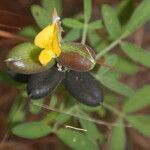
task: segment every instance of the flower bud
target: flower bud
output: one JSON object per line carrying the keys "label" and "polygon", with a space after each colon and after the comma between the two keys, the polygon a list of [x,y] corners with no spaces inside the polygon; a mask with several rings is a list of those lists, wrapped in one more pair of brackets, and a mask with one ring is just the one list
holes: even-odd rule
{"label": "flower bud", "polygon": [[61,54],[57,59],[57,61],[60,65],[65,67],[71,70],[77,71],[80,72],[85,72],[91,70],[95,65],[95,53],[89,46],[79,43],[70,42],[66,42],[61,44],[61,50],[62,50]]}

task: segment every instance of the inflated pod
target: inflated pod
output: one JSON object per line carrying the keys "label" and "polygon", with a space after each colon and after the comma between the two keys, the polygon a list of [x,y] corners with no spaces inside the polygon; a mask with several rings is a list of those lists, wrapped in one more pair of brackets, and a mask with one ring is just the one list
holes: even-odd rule
{"label": "inflated pod", "polygon": [[50,68],[54,65],[54,60],[50,61],[46,66],[42,66],[39,61],[38,58],[41,51],[41,50],[34,45],[35,44],[29,43],[22,43],[13,48],[9,53],[6,60],[7,67],[17,73],[26,74],[32,74],[36,73],[41,72]]}
{"label": "inflated pod", "polygon": [[64,80],[64,84],[67,89],[72,95],[74,97],[80,102],[87,105],[92,106],[96,106],[100,105],[100,104],[103,100],[103,94],[100,83],[89,73],[84,72],[80,72],[70,71],[71,72],[67,72]]}
{"label": "inflated pod", "polygon": [[62,49],[61,55],[57,58],[57,62],[61,65],[66,67],[67,68],[71,70],[82,72],[85,72],[91,70],[95,65],[95,53],[89,46],[79,43],[70,42],[66,42],[61,44],[61,51]]}
{"label": "inflated pod", "polygon": [[53,91],[63,79],[64,77],[64,72],[61,72],[57,70],[58,69],[54,67],[46,71],[36,74],[31,75],[28,81],[27,86],[27,92],[30,98],[35,99],[43,98],[44,97],[52,93]]}
{"label": "inflated pod", "polygon": [[27,83],[30,76],[30,75],[21,74],[15,73],[15,72],[11,70],[7,70],[6,73],[7,73],[9,77],[18,82],[25,83]]}

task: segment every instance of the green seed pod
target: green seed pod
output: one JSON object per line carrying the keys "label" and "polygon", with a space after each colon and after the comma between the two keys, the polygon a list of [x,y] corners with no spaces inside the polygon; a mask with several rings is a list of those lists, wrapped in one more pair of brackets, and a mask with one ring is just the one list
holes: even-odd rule
{"label": "green seed pod", "polygon": [[59,84],[63,79],[64,77],[64,72],[61,72],[57,70],[58,69],[54,67],[46,71],[36,74],[31,75],[28,81],[27,86],[27,92],[30,98],[35,99],[43,98],[44,97],[52,93],[53,91]]}
{"label": "green seed pod", "polygon": [[65,42],[67,43],[62,43],[61,47],[62,51],[61,55],[59,56],[57,60],[59,64],[71,70],[82,72],[85,72],[91,70],[95,65],[95,53],[89,46],[81,44],[82,43]]}
{"label": "green seed pod", "polygon": [[69,71],[71,72],[66,72],[66,75],[64,80],[64,84],[67,89],[72,95],[74,97],[80,102],[86,105],[92,106],[96,106],[100,105],[100,104],[103,100],[103,93],[100,84],[90,73],[86,72],[81,72]]}
{"label": "green seed pod", "polygon": [[41,50],[34,45],[35,44],[27,43],[22,43],[13,48],[8,55],[7,60],[6,58],[6,63],[9,69],[10,69],[17,73],[26,74],[31,74],[40,72],[48,69],[54,65],[54,60],[49,63],[48,65],[44,66],[42,66],[39,62],[38,57]]}

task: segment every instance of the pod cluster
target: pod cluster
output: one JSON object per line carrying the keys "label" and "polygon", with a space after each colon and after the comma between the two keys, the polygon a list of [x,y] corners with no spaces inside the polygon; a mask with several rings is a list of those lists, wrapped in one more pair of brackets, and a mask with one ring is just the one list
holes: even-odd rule
{"label": "pod cluster", "polygon": [[[10,70],[8,73],[12,78],[20,82],[23,82],[27,84],[27,92],[30,98],[35,99],[42,98],[53,93],[53,92],[61,82],[63,84],[72,96],[80,102],[86,105],[93,106],[98,106],[103,100],[103,95],[100,83],[88,72],[95,66],[95,54],[93,50],[89,46],[78,43],[62,43],[62,48],[61,46],[62,51],[61,55],[54,61],[50,62],[47,66],[41,66],[38,61],[38,55],[40,51],[39,49],[30,43],[23,43],[13,49],[9,54],[6,60],[7,65]],[[57,64],[58,68],[53,64]],[[60,68],[65,68],[65,71]]]}

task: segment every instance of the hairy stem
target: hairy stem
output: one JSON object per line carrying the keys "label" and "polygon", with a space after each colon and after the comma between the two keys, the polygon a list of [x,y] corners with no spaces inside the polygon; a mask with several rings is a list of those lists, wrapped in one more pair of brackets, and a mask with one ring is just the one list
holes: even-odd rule
{"label": "hairy stem", "polygon": [[122,38],[120,38],[118,39],[113,42],[107,47],[99,53],[97,54],[96,59],[98,59],[108,52],[116,46],[121,42]]}
{"label": "hairy stem", "polygon": [[84,25],[82,36],[82,38],[81,43],[84,44],[85,44],[87,36],[88,27],[88,23],[85,22]]}

